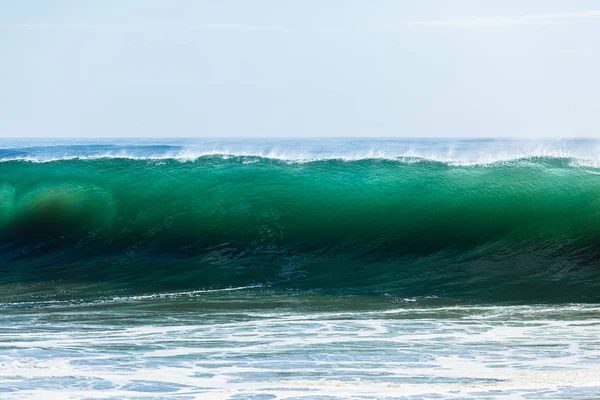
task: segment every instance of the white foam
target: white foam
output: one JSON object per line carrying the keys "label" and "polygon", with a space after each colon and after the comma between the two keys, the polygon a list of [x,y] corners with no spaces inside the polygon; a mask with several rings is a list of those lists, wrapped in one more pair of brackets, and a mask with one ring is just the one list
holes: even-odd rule
{"label": "white foam", "polygon": [[[82,141],[75,143],[41,143],[36,147],[31,147],[31,143],[23,142],[19,148],[15,143],[0,143],[0,162],[19,161],[42,163],[72,160],[122,159],[159,161],[174,160],[184,162],[192,162],[206,158],[219,158],[223,159],[242,158],[245,164],[258,162],[260,158],[293,163],[303,163],[336,160],[351,162],[371,159],[378,160],[391,160],[404,163],[416,163],[426,161],[444,163],[455,166],[489,165],[524,160],[534,161],[540,158],[569,159],[574,167],[600,168],[600,141],[590,140],[581,141],[501,140],[412,140],[408,139],[318,140],[264,140],[248,141],[195,141],[131,142],[109,141],[88,143]],[[111,150],[104,148],[110,143]],[[7,150],[3,156],[2,149]]]}
{"label": "white foam", "polygon": [[311,397],[356,398],[397,398],[398,394],[450,398],[478,398],[503,395],[507,398],[539,397],[550,393],[559,398],[569,398],[577,390],[588,388],[587,394],[600,392],[600,319],[594,318],[600,306],[580,304],[561,305],[414,307],[378,311],[302,312],[205,311],[201,309],[182,313],[146,312],[118,308],[90,312],[78,311],[81,322],[72,311],[6,312],[0,315],[0,387],[14,388],[9,398],[125,398],[154,397],[231,398],[235,396],[272,395],[279,399]]}
{"label": "white foam", "polygon": [[108,301],[130,301],[149,300],[156,299],[175,298],[188,297],[211,293],[215,293],[237,291],[260,288],[264,285],[247,285],[249,286],[232,287],[213,289],[207,289],[187,291],[165,292],[156,293],[145,295],[136,295],[119,297],[115,297]]}

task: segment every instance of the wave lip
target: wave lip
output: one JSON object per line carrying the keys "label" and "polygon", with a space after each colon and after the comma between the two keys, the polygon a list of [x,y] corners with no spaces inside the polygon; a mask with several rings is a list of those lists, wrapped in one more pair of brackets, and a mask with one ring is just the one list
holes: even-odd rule
{"label": "wave lip", "polygon": [[194,161],[205,158],[255,158],[302,163],[332,160],[357,161],[373,159],[406,162],[432,161],[457,166],[485,165],[522,160],[530,160],[543,158],[570,159],[574,165],[596,168],[600,165],[600,141],[592,140],[536,141],[496,140],[391,140],[387,139],[367,140],[330,140],[231,140],[211,141],[207,140],[153,141],[148,142],[126,141],[106,142],[106,141],[70,143],[59,141],[41,144],[16,141],[0,143],[0,162],[21,161],[42,163],[71,160],[123,159],[140,160],[165,160]]}

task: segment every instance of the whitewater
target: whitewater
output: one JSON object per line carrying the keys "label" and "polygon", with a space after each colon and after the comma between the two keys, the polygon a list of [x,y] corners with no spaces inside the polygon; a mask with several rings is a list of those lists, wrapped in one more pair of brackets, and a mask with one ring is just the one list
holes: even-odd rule
{"label": "whitewater", "polygon": [[600,294],[600,141],[589,140],[349,139],[108,140],[0,140],[0,395],[15,398],[323,399],[526,398],[589,399],[600,396],[600,321],[598,317]]}

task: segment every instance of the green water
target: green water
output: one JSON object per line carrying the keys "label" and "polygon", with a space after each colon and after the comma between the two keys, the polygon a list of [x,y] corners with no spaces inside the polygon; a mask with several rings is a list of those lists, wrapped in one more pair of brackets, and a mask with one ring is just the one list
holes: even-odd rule
{"label": "green water", "polygon": [[449,296],[467,300],[538,301],[597,301],[600,281],[595,265],[600,253],[600,176],[574,164],[572,159],[533,158],[489,165],[464,166],[421,160],[326,160],[303,163],[256,157],[212,157],[185,162],[175,160],[79,159],[38,163],[14,161],[0,163],[0,200],[2,283],[33,284],[58,280],[88,290],[126,290],[132,292],[213,288],[251,285],[347,293],[390,294],[400,296]]}

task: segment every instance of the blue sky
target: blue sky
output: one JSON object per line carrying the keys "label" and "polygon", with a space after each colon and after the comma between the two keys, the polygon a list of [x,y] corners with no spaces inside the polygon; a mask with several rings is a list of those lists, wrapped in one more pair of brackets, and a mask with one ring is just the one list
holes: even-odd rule
{"label": "blue sky", "polygon": [[593,1],[375,0],[302,1],[100,0],[0,0],[0,137],[326,137],[341,136],[456,137],[566,137],[599,136],[600,125],[600,3]]}

